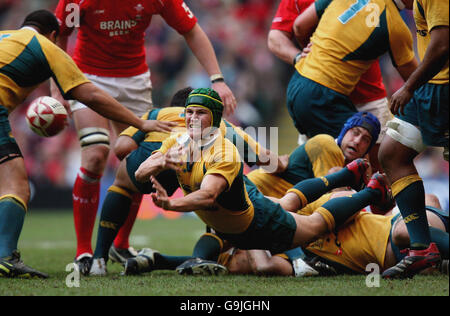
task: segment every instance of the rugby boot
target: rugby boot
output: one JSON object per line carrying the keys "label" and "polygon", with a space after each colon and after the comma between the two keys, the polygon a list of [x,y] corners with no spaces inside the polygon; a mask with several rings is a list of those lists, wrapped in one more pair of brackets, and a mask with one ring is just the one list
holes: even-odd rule
{"label": "rugby boot", "polygon": [[345,166],[345,168],[352,172],[354,176],[354,184],[351,186],[354,190],[359,191],[363,188],[368,184],[369,180],[367,173],[368,168],[370,167],[370,164],[367,159],[359,158],[354,160]]}
{"label": "rugby boot", "polygon": [[20,260],[20,253],[17,251],[13,251],[12,255],[8,257],[0,258],[0,276],[12,278],[24,278],[28,279],[35,278],[44,278],[42,279],[48,278],[48,275],[44,273],[27,266]]}
{"label": "rugby boot", "polygon": [[124,266],[125,268],[124,275],[136,275],[147,272],[152,272],[155,260],[154,258],[155,254],[159,252],[149,248],[143,248],[135,257],[127,259]]}
{"label": "rugby boot", "polygon": [[112,245],[109,250],[109,255],[108,253],[109,259],[113,262],[115,262],[120,264],[125,267],[125,264],[128,259],[136,257],[138,253],[134,248],[130,247],[125,249],[123,248],[117,248],[113,245]]}
{"label": "rugby boot", "polygon": [[217,263],[218,262],[198,258],[194,258],[186,261],[180,265],[176,269],[177,273],[181,275],[223,275],[229,273],[226,267]]}
{"label": "rugby boot", "polygon": [[395,200],[392,194],[392,190],[389,186],[388,181],[386,175],[378,173],[373,174],[367,186],[367,187],[372,189],[377,190],[381,193],[381,198],[370,206],[373,213],[378,214],[384,215],[385,214],[394,208],[395,204]]}
{"label": "rugby boot", "polygon": [[92,262],[92,265],[90,270],[89,273],[90,276],[105,276],[107,275],[107,271],[106,262],[104,258],[94,258]]}
{"label": "rugby boot", "polygon": [[440,264],[441,258],[439,251],[435,243],[431,243],[427,249],[421,250],[409,249],[407,255],[398,263],[394,266],[384,271],[382,275],[383,279],[400,279],[411,278],[415,275],[421,271],[430,267],[434,267]]}
{"label": "rugby boot", "polygon": [[443,274],[448,275],[449,275],[449,259],[446,259],[442,260],[438,267],[440,272]]}
{"label": "rugby boot", "polygon": [[88,253],[84,253],[75,258],[74,263],[77,265],[80,272],[81,273],[85,276],[89,275],[89,272],[91,268],[92,264],[93,258],[92,254]]}

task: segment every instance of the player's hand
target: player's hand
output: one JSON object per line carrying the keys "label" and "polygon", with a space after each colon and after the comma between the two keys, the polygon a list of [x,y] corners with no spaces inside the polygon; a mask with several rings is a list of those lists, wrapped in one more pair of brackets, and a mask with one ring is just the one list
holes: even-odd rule
{"label": "player's hand", "polygon": [[285,171],[286,171],[287,168],[289,163],[289,155],[282,155],[278,157],[278,164],[277,173],[281,173]]}
{"label": "player's hand", "polygon": [[409,91],[404,84],[402,87],[393,94],[390,100],[390,108],[391,112],[395,115],[402,114],[403,116],[404,112],[404,108],[406,104],[410,101],[413,96],[413,92]]}
{"label": "player's hand", "polygon": [[311,52],[312,42],[309,42],[307,46],[303,49],[301,54],[301,58],[304,58]]}
{"label": "player's hand", "polygon": [[143,120],[143,124],[141,130],[146,133],[151,132],[171,132],[173,128],[177,126],[176,122],[163,121],[153,120]]}
{"label": "player's hand", "polygon": [[156,192],[152,193],[151,194],[152,199],[154,203],[154,204],[163,209],[167,210],[171,210],[170,207],[170,200],[168,196],[167,192],[156,179],[156,178],[152,176],[151,175],[150,180]]}
{"label": "player's hand", "polygon": [[179,146],[175,146],[169,149],[165,155],[164,154],[164,158],[162,162],[162,168],[165,169],[170,169],[174,170],[178,172],[181,171],[182,168],[185,161],[183,158],[184,156],[184,150],[182,146],[181,145]]}
{"label": "player's hand", "polygon": [[237,104],[236,98],[231,90],[225,82],[216,82],[212,84],[212,89],[213,89],[218,93],[222,100],[224,104],[224,116],[228,115],[233,114],[236,108]]}
{"label": "player's hand", "polygon": [[72,116],[72,112],[71,111],[69,102],[63,98],[59,90],[56,86],[56,84],[51,84],[50,87],[50,96],[57,100],[58,101],[63,105],[67,112],[70,118]]}

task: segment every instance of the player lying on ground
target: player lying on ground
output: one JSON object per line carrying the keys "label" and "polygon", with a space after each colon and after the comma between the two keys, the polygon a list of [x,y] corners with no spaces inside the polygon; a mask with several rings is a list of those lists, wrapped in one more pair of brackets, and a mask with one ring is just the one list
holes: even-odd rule
{"label": "player lying on ground", "polygon": [[[348,274],[365,274],[367,265],[372,264],[377,264],[381,272],[395,265],[404,257],[401,250],[409,245],[409,237],[403,220],[399,214],[384,216],[361,211],[347,224],[334,233],[326,234],[305,248],[297,247],[281,254],[271,255],[268,251],[260,250],[243,250],[233,247],[213,233],[204,234],[197,243],[192,256],[169,256],[148,248],[144,248],[137,257],[127,261],[125,274],[130,275],[159,270],[171,270],[176,269],[179,274],[223,274],[228,272],[232,274],[246,274],[269,275],[302,276]],[[427,213],[433,234],[433,238],[446,259],[446,263],[440,266],[442,272],[448,274],[448,213],[441,210],[437,199],[428,199],[430,205]],[[304,214],[311,213],[315,207],[328,200],[354,193],[349,191],[342,191],[325,195],[299,212]]]}
{"label": "player lying on ground", "polygon": [[[388,197],[388,188],[382,176],[377,174],[371,179],[366,188],[349,197],[338,198],[326,203],[312,214],[307,216],[285,211],[280,205],[263,196],[258,190],[247,187],[246,180],[243,174],[243,164],[235,147],[226,139],[219,137],[218,128],[223,107],[217,93],[211,90],[206,90],[201,93],[206,98],[199,98],[195,95],[191,94],[186,105],[186,121],[187,133],[173,136],[165,140],[160,149],[152,154],[136,171],[136,180],[143,182],[151,181],[157,192],[151,195],[155,204],[163,209],[180,212],[195,212],[205,224],[212,228],[220,238],[228,241],[233,245],[241,249],[263,249],[278,253],[300,246],[305,247],[322,235],[342,225],[359,210],[372,201],[385,202]],[[349,186],[360,187],[362,182],[367,181],[365,174],[369,166],[367,160],[357,159],[339,171],[321,178],[307,179],[296,185],[294,196],[298,198],[299,209],[331,190],[336,188]],[[155,178],[159,173],[168,169],[175,170],[185,197],[170,199],[164,189]]]}

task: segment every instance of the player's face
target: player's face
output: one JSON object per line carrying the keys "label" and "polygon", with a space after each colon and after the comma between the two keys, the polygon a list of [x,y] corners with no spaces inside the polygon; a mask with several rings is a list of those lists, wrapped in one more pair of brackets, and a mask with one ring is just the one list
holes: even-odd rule
{"label": "player's face", "polygon": [[208,109],[201,107],[191,106],[186,109],[185,114],[186,125],[189,136],[193,139],[201,139],[204,134],[205,130],[210,128],[212,124],[212,120],[211,113]]}
{"label": "player's face", "polygon": [[355,159],[363,157],[367,151],[370,145],[372,139],[371,135],[367,129],[360,127],[355,127],[349,130],[348,130],[344,137],[342,141],[341,148],[347,161],[351,161]]}

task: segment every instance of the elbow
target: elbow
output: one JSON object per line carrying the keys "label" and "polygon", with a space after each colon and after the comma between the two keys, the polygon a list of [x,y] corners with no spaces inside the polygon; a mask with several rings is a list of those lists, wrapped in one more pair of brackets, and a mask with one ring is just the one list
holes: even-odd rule
{"label": "elbow", "polygon": [[267,48],[268,46],[269,51],[275,54],[277,50],[276,48],[277,48],[276,42],[274,38],[273,31],[270,31],[268,35],[267,44]]}

